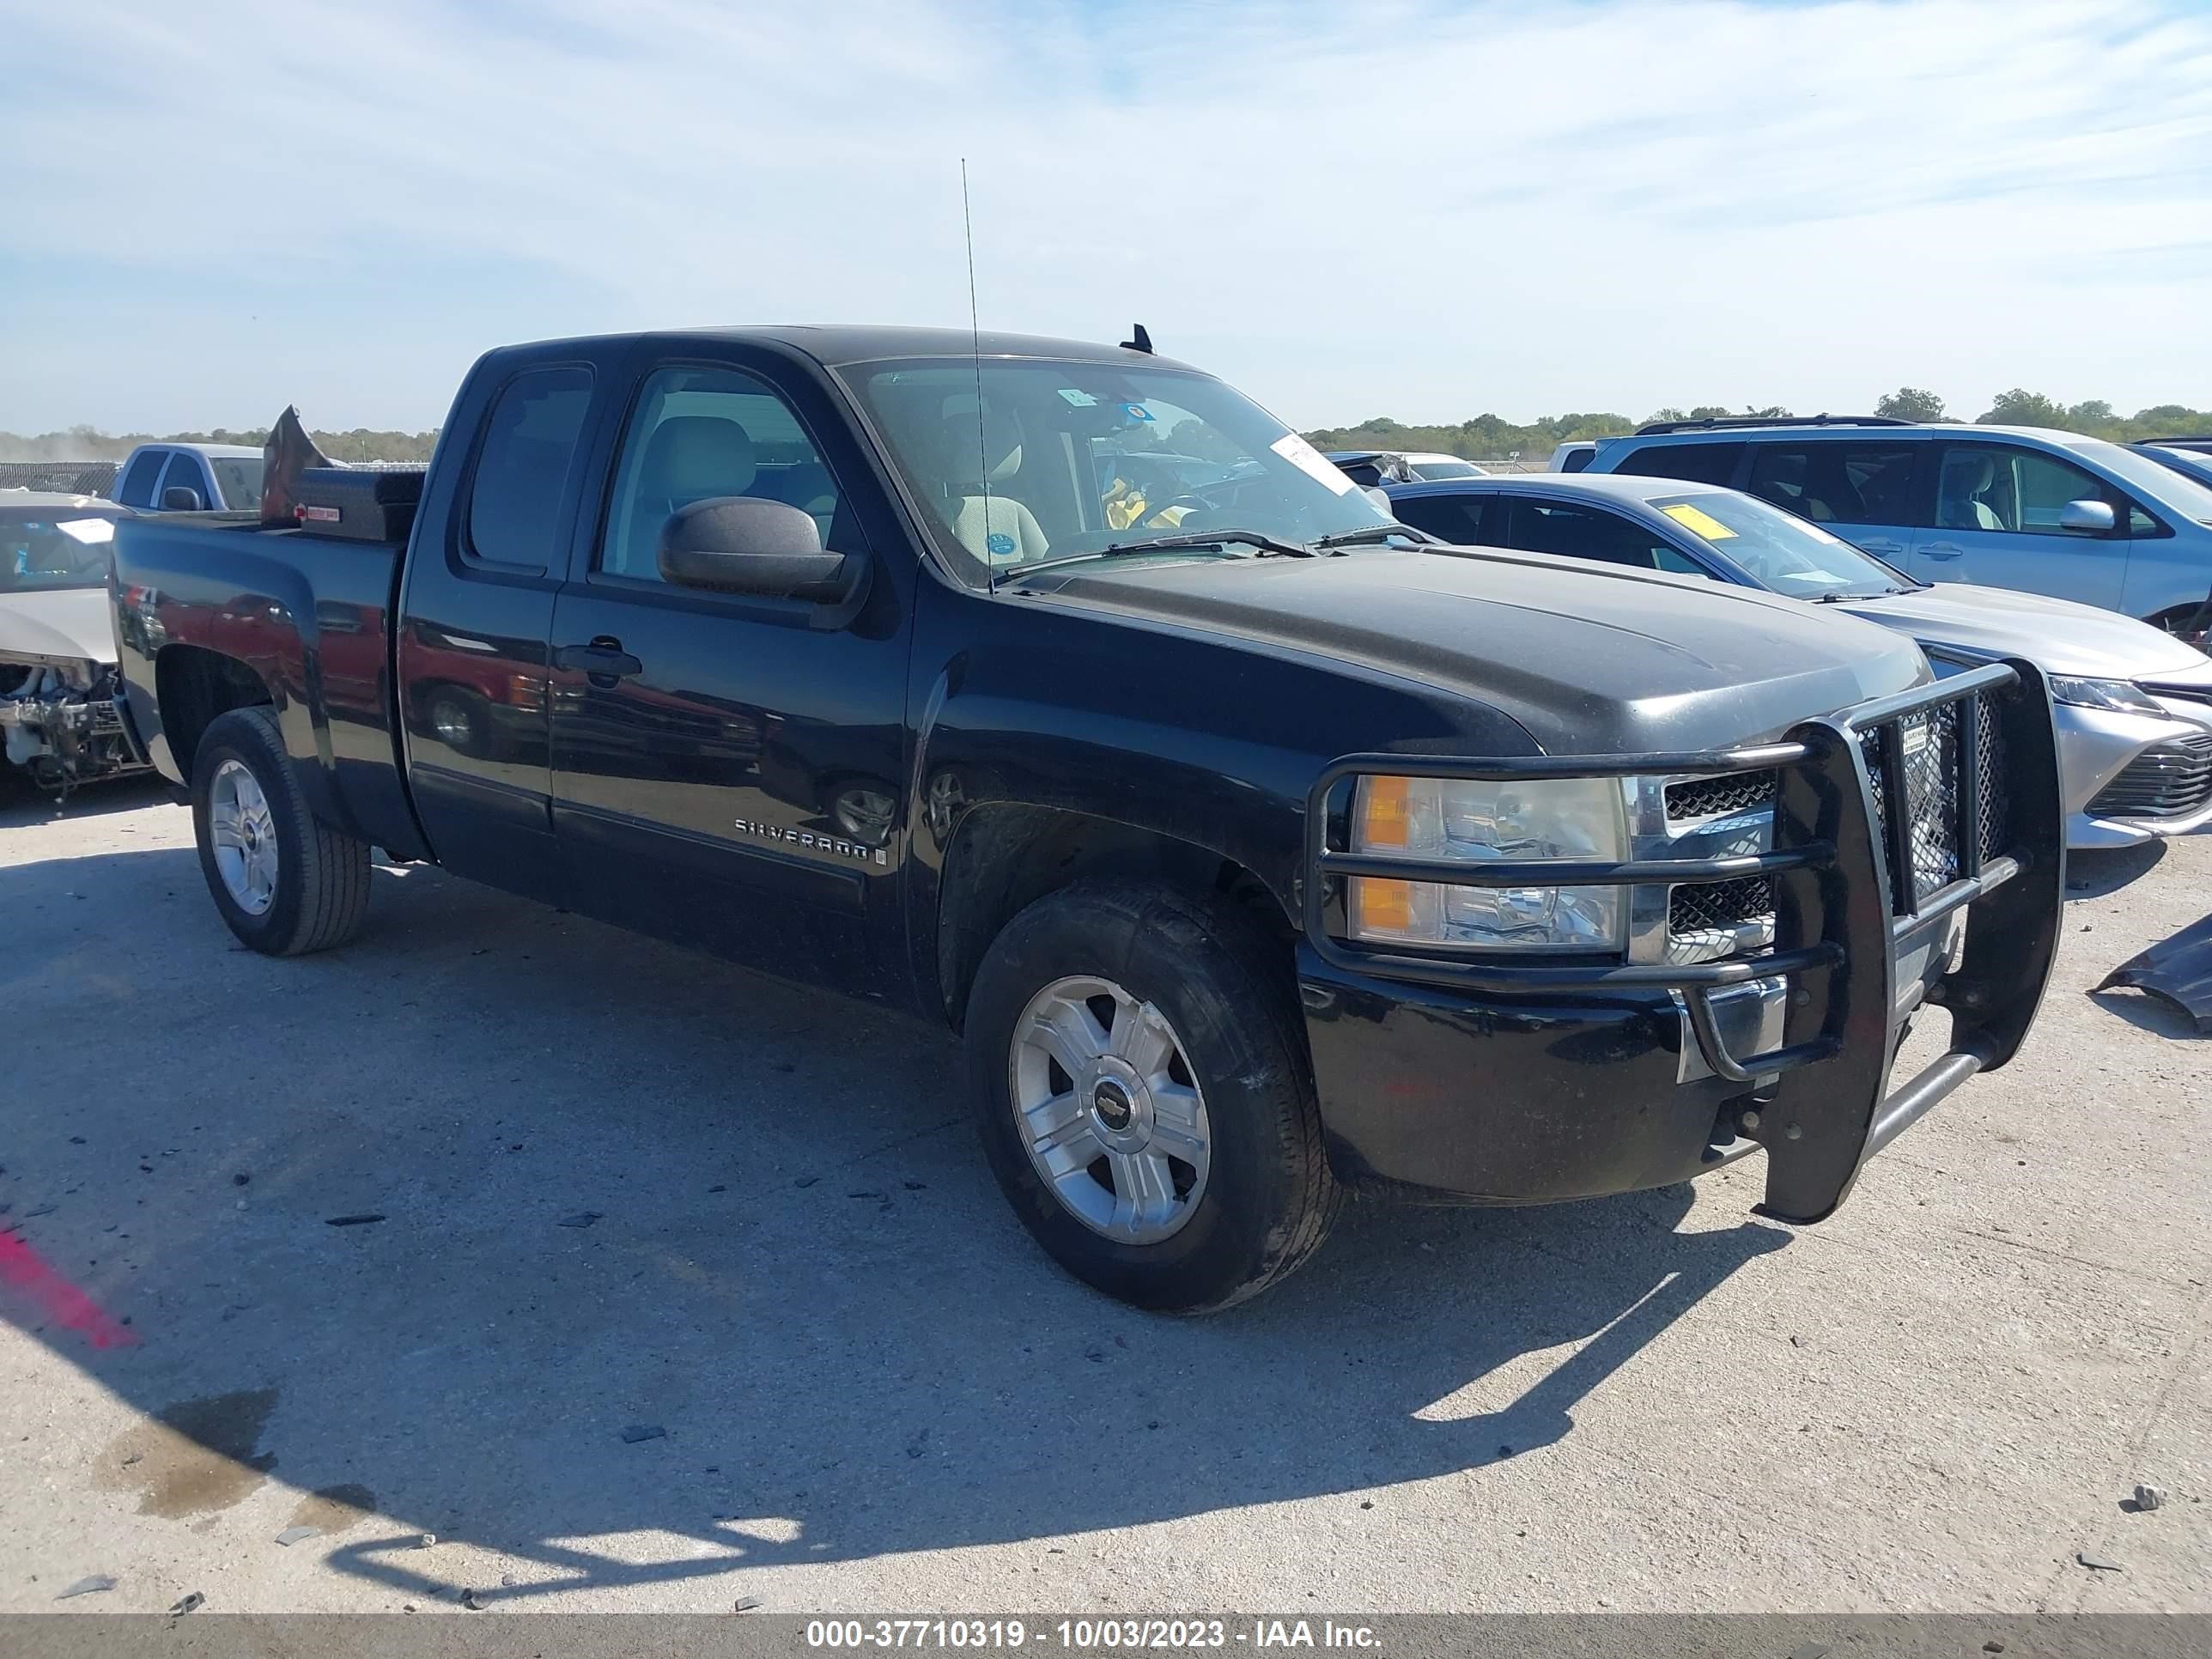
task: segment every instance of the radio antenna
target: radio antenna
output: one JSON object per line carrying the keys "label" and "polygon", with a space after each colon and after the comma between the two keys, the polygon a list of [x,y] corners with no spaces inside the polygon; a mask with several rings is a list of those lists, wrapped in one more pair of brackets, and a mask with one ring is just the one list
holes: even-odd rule
{"label": "radio antenna", "polygon": [[992,557],[993,531],[989,486],[989,466],[986,432],[979,319],[967,161],[963,155],[960,161],[963,219],[971,316],[971,349],[975,374],[980,488],[981,491],[982,545],[990,592],[995,592],[999,571]]}

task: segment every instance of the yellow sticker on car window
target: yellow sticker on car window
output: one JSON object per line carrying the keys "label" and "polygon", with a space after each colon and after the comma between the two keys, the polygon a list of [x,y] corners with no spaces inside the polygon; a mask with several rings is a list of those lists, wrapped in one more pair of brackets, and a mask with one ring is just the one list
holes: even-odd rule
{"label": "yellow sticker on car window", "polygon": [[1712,541],[1735,538],[1737,532],[1693,505],[1686,502],[1669,505],[1660,508],[1662,513],[1705,540]]}

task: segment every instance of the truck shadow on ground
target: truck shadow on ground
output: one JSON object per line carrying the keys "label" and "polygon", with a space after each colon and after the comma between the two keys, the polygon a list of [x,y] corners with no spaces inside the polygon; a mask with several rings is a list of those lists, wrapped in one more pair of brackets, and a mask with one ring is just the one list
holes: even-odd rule
{"label": "truck shadow on ground", "polygon": [[[699,1581],[753,1567],[1061,1537],[1319,1495],[1386,1498],[1395,1484],[1463,1474],[1472,1507],[1514,1502],[1485,1473],[1571,1436],[1619,1370],[1788,1232],[1753,1223],[1693,1228],[1687,1188],[1543,1211],[1415,1211],[1360,1205],[1307,1269],[1259,1301],[1210,1321],[1146,1317],[1062,1277],[1012,1220],[974,1147],[951,1042],[942,1035],[419,871],[380,871],[370,933],[343,951],[283,963],[237,951],[211,915],[191,851],[168,849],[0,868],[0,914],[22,920],[26,947],[0,983],[15,998],[15,1072],[43,1083],[11,1115],[1,1221],[139,1339],[104,1352],[2,1285],[0,1310],[143,1416],[100,1455],[91,1480],[148,1512],[269,1544],[264,1476],[322,1499],[328,1566],[415,1599],[458,1592],[525,1603],[550,1592]],[[414,1544],[423,1531],[495,1555],[464,1574]],[[65,1011],[111,1033],[94,1051],[64,1030]],[[114,917],[131,919],[126,949],[95,945]],[[1710,1411],[1723,1433],[1736,1407],[1717,1386]]]}
{"label": "truck shadow on ground", "polygon": [[0,763],[0,830],[27,826],[64,819],[89,819],[140,810],[170,799],[168,786],[150,774],[104,781],[73,790],[64,799],[35,787],[15,768]]}

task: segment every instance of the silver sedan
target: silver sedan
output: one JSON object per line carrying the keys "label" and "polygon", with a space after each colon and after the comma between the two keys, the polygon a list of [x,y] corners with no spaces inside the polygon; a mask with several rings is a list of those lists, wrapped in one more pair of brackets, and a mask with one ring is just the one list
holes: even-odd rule
{"label": "silver sedan", "polygon": [[1674,479],[1586,473],[1526,475],[1387,487],[1391,509],[1401,521],[1458,546],[1508,548],[1717,580],[1826,604],[1911,635],[1941,674],[2002,656],[2034,661],[2051,684],[2071,848],[2112,848],[2212,825],[2212,658],[2160,629],[2117,613],[2038,594],[1960,583],[1924,585],[1814,525],[1738,491]]}

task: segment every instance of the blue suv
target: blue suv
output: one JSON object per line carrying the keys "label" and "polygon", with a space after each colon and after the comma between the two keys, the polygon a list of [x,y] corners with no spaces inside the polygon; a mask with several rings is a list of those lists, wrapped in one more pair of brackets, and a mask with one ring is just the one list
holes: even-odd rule
{"label": "blue suv", "polygon": [[2064,433],[2024,428],[1911,423],[1868,417],[1655,422],[1626,437],[1597,440],[1582,471],[1679,479],[1737,489],[1814,522],[1927,582],[1962,582],[2037,592],[2124,612],[2200,642],[2212,615],[2212,488],[2124,446]]}

